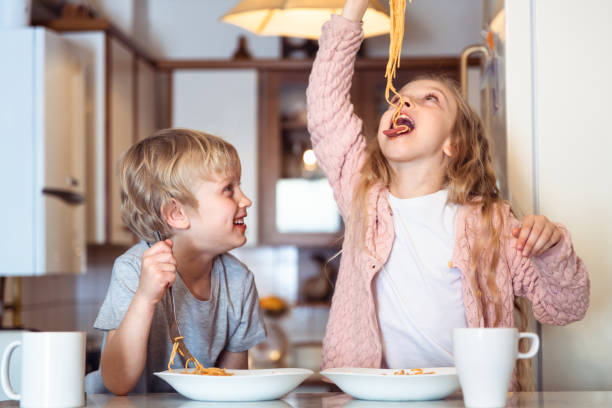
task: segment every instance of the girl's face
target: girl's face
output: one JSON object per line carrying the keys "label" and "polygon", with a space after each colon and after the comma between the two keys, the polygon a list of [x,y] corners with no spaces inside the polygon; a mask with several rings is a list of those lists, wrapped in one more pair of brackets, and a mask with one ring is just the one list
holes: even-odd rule
{"label": "girl's face", "polygon": [[240,187],[240,180],[236,177],[226,177],[222,176],[213,181],[204,180],[196,184],[194,191],[195,196],[198,202],[198,209],[187,207],[186,211],[190,222],[190,233],[193,243],[204,250],[210,250],[217,253],[224,252],[243,245],[246,241],[245,233],[246,229],[245,217],[247,216],[247,209],[252,203],[250,199],[244,195]]}
{"label": "girl's face", "polygon": [[399,92],[403,97],[405,103],[401,111],[402,122],[408,124],[410,131],[394,136],[388,136],[383,132],[393,128],[392,118],[395,111],[394,107],[390,107],[382,116],[379,125],[377,138],[382,152],[391,165],[395,165],[430,158],[441,158],[452,154],[451,143],[451,135],[458,109],[457,104],[450,90],[443,84],[434,80],[418,80],[406,84]]}

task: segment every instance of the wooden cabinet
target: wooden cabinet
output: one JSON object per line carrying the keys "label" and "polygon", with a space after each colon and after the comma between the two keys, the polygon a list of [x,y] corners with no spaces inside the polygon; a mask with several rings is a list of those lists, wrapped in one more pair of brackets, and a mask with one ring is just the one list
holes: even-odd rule
{"label": "wooden cabinet", "polygon": [[329,184],[319,167],[308,160],[312,147],[307,129],[306,116],[306,93],[309,71],[309,67],[305,66],[299,69],[289,70],[264,70],[260,71],[259,94],[259,156],[267,158],[259,163],[260,177],[259,181],[260,197],[260,242],[271,245],[338,246],[342,235],[343,227]]}
{"label": "wooden cabinet", "polygon": [[83,26],[76,26],[60,21],[51,22],[50,27],[63,32],[64,36],[88,52],[94,62],[89,76],[88,91],[91,96],[87,111],[89,115],[90,131],[91,136],[87,143],[87,170],[88,176],[87,205],[87,243],[95,244],[130,245],[135,242],[135,237],[124,225],[121,219],[117,165],[120,154],[135,142],[147,136],[157,129],[165,126],[156,114],[158,101],[157,93],[158,73],[154,61],[139,50],[107,23],[95,20]]}

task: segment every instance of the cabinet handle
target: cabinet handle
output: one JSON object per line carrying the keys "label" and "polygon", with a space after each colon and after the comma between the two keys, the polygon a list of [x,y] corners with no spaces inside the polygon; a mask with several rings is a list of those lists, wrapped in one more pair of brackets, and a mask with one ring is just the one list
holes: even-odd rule
{"label": "cabinet handle", "polygon": [[[468,60],[471,55],[476,53],[480,53],[484,54],[486,60],[488,60],[490,56],[490,52],[486,45],[476,44],[466,47],[462,52],[460,58],[460,77],[461,93],[466,101],[468,97],[468,81],[467,76],[468,64]],[[487,80],[485,95],[484,96],[484,104],[483,121],[486,129],[489,130],[490,126],[490,85]]]}
{"label": "cabinet handle", "polygon": [[484,54],[487,59],[489,58],[490,54],[488,48],[484,45],[476,44],[466,47],[462,52],[460,58],[460,73],[461,89],[463,97],[467,99],[468,85],[467,75],[468,61],[469,57],[473,54],[479,52]]}
{"label": "cabinet handle", "polygon": [[42,192],[44,195],[48,195],[56,197],[69,204],[74,205],[79,205],[85,203],[85,198],[82,194],[73,192],[68,190],[52,188],[43,188]]}

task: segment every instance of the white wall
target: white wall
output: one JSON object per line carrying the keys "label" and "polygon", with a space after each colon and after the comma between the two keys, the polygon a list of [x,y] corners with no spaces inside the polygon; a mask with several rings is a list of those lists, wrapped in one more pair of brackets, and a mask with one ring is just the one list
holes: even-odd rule
{"label": "white wall", "polygon": [[196,129],[219,136],[233,144],[240,157],[242,170],[241,179],[241,188],[254,204],[247,210],[246,226],[247,245],[252,246],[257,244],[257,202],[258,161],[257,152],[257,74],[255,70],[176,70],[173,74],[172,101],[172,127],[184,127]]}
{"label": "white wall", "polygon": [[[92,4],[127,34],[134,37],[137,43],[157,57],[165,59],[221,59],[230,58],[236,48],[238,36],[245,35],[254,58],[278,58],[280,54],[280,40],[276,37],[261,37],[229,24],[220,22],[220,18],[240,0],[88,0]],[[406,25],[402,55],[407,56],[458,55],[464,47],[481,40],[480,31],[482,24],[482,0],[415,0],[407,4]],[[388,35],[368,39],[367,50],[368,56],[386,58],[388,54]],[[387,5],[387,0],[380,3]],[[71,0],[77,2],[84,0]]]}
{"label": "white wall", "polygon": [[[415,56],[442,55],[459,55],[466,46],[476,43],[482,42],[481,31],[483,18],[482,13],[483,0],[414,0],[406,5],[404,38],[402,46],[402,56],[406,57]],[[367,56],[384,58],[388,58],[389,36],[384,35],[367,40]],[[388,1],[382,0],[381,4],[388,4]]]}
{"label": "white wall", "polygon": [[[152,54],[155,58],[170,59],[226,59],[231,57],[236,47],[239,35],[245,35],[254,58],[277,58],[280,54],[280,40],[276,37],[260,37],[232,25],[220,22],[220,18],[236,4],[237,0],[88,0],[102,15],[107,17],[126,34],[135,39],[136,43]],[[84,0],[71,0],[78,3]]]}
{"label": "white wall", "polygon": [[543,390],[612,390],[612,322],[612,302],[609,295],[612,284],[612,253],[608,247],[612,239],[612,186],[609,153],[612,149],[612,132],[608,123],[612,106],[612,50],[606,40],[612,37],[612,3],[606,0],[591,0],[578,3],[571,0],[512,0],[507,3],[507,47],[508,137],[510,188],[523,211],[533,210],[565,224],[571,232],[576,251],[585,263],[591,279],[591,305],[584,320],[564,327],[543,326]]}

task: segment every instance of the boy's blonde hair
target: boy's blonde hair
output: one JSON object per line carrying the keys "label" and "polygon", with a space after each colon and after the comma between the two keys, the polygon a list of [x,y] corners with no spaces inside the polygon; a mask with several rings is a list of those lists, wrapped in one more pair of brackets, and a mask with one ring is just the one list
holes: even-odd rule
{"label": "boy's blonde hair", "polygon": [[119,164],[121,211],[122,220],[139,238],[149,242],[157,241],[155,231],[159,232],[163,238],[168,238],[172,233],[162,214],[162,209],[174,199],[197,210],[199,204],[193,192],[196,182],[203,180],[214,180],[220,177],[239,178],[241,170],[238,154],[234,146],[219,137],[195,130],[179,128],[161,130],[133,145],[121,156]]}

